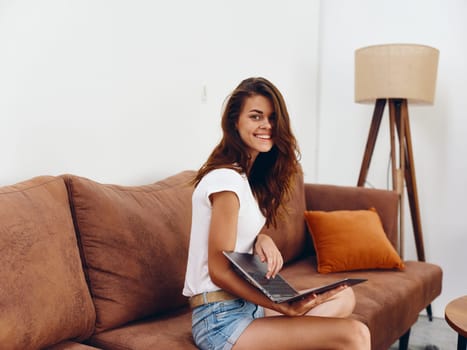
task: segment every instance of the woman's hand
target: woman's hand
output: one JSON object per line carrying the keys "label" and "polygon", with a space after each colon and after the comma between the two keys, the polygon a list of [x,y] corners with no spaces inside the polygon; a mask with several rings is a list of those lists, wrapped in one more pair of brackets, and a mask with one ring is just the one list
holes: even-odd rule
{"label": "woman's hand", "polygon": [[281,269],[283,265],[283,259],[281,253],[270,236],[261,233],[257,236],[254,248],[255,253],[257,254],[262,262],[267,262],[268,266],[268,271],[265,278],[274,278]]}
{"label": "woman's hand", "polygon": [[275,305],[275,311],[287,316],[302,316],[308,313],[312,309],[330,300],[333,296],[347,288],[349,288],[345,285],[343,285],[324,293],[318,295],[314,294],[309,295],[299,300],[289,303],[280,303]]}

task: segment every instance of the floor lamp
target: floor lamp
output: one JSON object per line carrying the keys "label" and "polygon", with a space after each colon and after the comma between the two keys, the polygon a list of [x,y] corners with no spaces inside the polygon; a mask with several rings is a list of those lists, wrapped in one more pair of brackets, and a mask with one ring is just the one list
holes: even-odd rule
{"label": "floor lamp", "polygon": [[[389,122],[392,176],[392,188],[399,193],[399,232],[398,249],[399,253],[403,258],[404,252],[404,186],[406,188],[418,258],[419,261],[425,261],[425,256],[418,198],[408,110],[408,104],[433,104],[435,91],[439,53],[437,49],[425,45],[405,44],[388,44],[365,47],[355,50],[355,102],[360,103],[368,103],[375,104],[374,110],[357,185],[364,187],[368,172],[381,121],[386,104],[389,108]],[[431,320],[431,305],[426,309]],[[396,134],[399,142],[396,146]]]}

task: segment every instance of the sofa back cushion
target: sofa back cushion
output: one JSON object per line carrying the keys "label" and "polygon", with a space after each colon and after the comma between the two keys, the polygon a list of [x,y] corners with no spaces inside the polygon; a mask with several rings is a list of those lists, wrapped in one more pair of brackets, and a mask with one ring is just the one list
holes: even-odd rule
{"label": "sofa back cushion", "polygon": [[95,321],[95,313],[83,272],[67,198],[67,192],[63,181],[60,177],[42,176],[14,185],[0,188],[0,345],[1,349],[40,349],[70,338],[84,339],[92,334]]}
{"label": "sofa back cushion", "polygon": [[306,225],[304,217],[304,213],[306,209],[305,199],[303,174],[299,173],[295,178],[292,192],[288,201],[284,203],[281,209],[282,214],[277,223],[277,227],[263,228],[262,232],[271,236],[281,252],[285,262],[289,262],[300,256],[309,244],[309,240],[306,234]]}
{"label": "sofa back cushion", "polygon": [[191,197],[193,188],[189,183],[196,173],[187,171],[150,185],[140,186],[122,186],[101,184],[85,178],[69,175],[63,175],[68,187],[72,210],[85,264],[85,268],[96,310],[96,331],[100,332],[146,316],[164,312],[186,304],[186,298],[181,295],[183,286],[187,257],[191,219]]}

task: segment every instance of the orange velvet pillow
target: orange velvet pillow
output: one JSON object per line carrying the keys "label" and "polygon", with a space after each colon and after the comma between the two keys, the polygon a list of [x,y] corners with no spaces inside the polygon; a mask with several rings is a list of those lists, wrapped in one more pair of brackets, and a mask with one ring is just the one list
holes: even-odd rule
{"label": "orange velvet pillow", "polygon": [[322,211],[305,211],[305,219],[313,240],[318,264],[318,272],[323,273],[368,269],[403,269],[404,265],[398,254],[386,236],[379,217],[375,209],[371,208],[370,210],[343,210],[326,212]]}

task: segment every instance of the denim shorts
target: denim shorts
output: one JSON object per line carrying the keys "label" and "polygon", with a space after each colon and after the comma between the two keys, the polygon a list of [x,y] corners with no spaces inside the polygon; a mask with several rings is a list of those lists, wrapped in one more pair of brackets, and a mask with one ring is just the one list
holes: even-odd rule
{"label": "denim shorts", "polygon": [[264,312],[263,308],[242,299],[229,300],[217,302],[201,305],[192,310],[192,330],[195,343],[201,350],[230,350],[243,332],[252,321],[257,318],[264,317]]}

